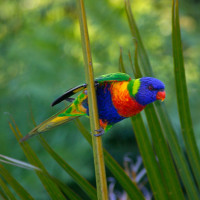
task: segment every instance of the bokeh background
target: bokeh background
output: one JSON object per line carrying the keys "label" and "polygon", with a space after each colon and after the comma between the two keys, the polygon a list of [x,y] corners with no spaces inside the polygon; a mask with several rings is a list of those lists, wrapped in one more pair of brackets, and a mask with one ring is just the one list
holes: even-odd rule
{"label": "bokeh background", "polygon": [[[68,89],[85,82],[84,64],[83,60],[78,18],[76,10],[76,1],[68,0],[16,0],[0,0],[0,154],[27,161],[9,127],[8,122],[10,113],[25,136],[33,127],[31,116],[31,111],[38,124],[65,106],[65,102],[53,108],[51,106],[52,101]],[[127,70],[132,77],[128,55],[128,50],[134,55],[134,41],[130,33],[123,0],[103,0],[99,1],[85,0],[94,69],[95,76],[119,71],[119,58],[120,46],[123,50],[123,59]],[[134,15],[145,45],[155,76],[163,81],[166,85],[167,97],[165,102],[172,121],[181,142],[179,120],[177,108],[174,82],[171,37],[171,1],[146,0],[146,1],[135,0],[131,2]],[[196,139],[199,147],[200,143],[200,97],[200,87],[199,83],[200,77],[200,0],[182,0],[179,5],[184,57],[190,104]],[[91,148],[82,136],[74,123],[70,122],[43,135],[53,149],[75,169],[90,181],[95,183],[93,161]],[[128,154],[134,158],[139,154],[130,121],[127,119],[114,126],[103,138],[104,146],[120,164],[123,164],[123,157]],[[10,166],[6,166],[21,184],[32,194],[38,193],[38,199],[43,199],[43,187],[34,173],[29,171]],[[51,173],[75,188],[72,179],[56,165],[42,147],[36,137],[29,140],[29,142],[47,168]],[[81,119],[81,120],[89,130],[89,119]]]}

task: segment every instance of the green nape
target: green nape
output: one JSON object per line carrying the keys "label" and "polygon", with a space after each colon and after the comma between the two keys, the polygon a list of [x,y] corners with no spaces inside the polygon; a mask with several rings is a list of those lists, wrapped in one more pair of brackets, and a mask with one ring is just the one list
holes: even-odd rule
{"label": "green nape", "polygon": [[136,97],[135,96],[137,93],[139,89],[140,85],[140,80],[138,79],[134,79],[136,80],[131,80],[128,85],[127,88],[129,92],[129,93],[132,97]]}
{"label": "green nape", "polygon": [[140,79],[136,79],[134,82],[133,89],[132,89],[134,97],[136,95],[140,87]]}

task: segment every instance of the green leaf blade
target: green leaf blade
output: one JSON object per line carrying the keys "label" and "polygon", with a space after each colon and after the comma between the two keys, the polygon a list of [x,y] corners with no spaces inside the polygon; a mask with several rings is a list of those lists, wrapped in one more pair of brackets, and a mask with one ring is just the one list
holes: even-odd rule
{"label": "green leaf blade", "polygon": [[[4,193],[2,193],[2,198],[10,199],[15,200],[16,199],[14,195],[12,193],[9,188],[6,184],[7,183],[3,183],[5,182],[0,178],[0,186],[2,189]],[[4,198],[3,196],[4,194]]]}
{"label": "green leaf blade", "polygon": [[[145,108],[145,112],[148,123],[150,130],[153,142],[153,145],[156,151],[161,169],[162,174],[164,178],[164,183],[167,190],[168,197],[171,199],[171,198],[180,199],[184,197],[181,188],[171,156],[162,130],[161,125],[159,121],[159,117],[158,117],[154,107],[152,103]],[[138,58],[138,52],[137,43],[136,41],[135,58],[135,77],[138,78],[142,77],[142,74],[140,66],[139,67],[137,56]],[[140,120],[140,124],[142,127],[142,124]],[[145,134],[145,132],[143,129],[143,134]],[[141,139],[140,135],[139,134],[139,139]],[[139,144],[140,140],[138,140]],[[145,145],[149,145],[148,143]],[[136,130],[139,131],[141,130]]]}
{"label": "green leaf blade", "polygon": [[27,142],[20,143],[20,139],[23,137],[19,129],[15,123],[14,119],[13,122],[15,126],[15,130],[11,123],[9,123],[11,129],[20,145],[25,155],[30,163],[35,166],[41,169],[43,171],[41,172],[37,170],[35,171],[42,183],[49,195],[52,199],[61,199],[65,200],[65,198],[64,196],[56,184],[51,180],[50,176],[45,168],[39,159],[36,154]]}
{"label": "green leaf blade", "polygon": [[152,76],[153,73],[150,62],[145,49],[143,43],[138,29],[135,21],[133,16],[129,0],[125,0],[125,8],[129,24],[130,29],[133,37],[136,41],[138,44],[138,53],[143,70],[142,70],[146,77],[147,76]]}
{"label": "green leaf blade", "polygon": [[[0,164],[0,173],[9,184],[15,191],[21,199],[26,200],[28,199],[33,200],[33,197],[19,184],[15,178],[13,178],[4,166]],[[8,195],[11,195],[8,191],[6,191],[10,194]],[[4,183],[2,182],[1,182],[2,184]]]}
{"label": "green leaf blade", "polygon": [[149,104],[147,108],[145,108],[145,112],[150,130],[152,138],[156,153],[158,157],[159,163],[161,167],[161,170],[163,174],[164,178],[168,191],[168,193],[172,199],[184,199],[184,196],[178,178],[173,162],[166,140],[165,140],[161,125],[159,119],[156,114],[155,108],[153,104]]}
{"label": "green leaf blade", "polygon": [[134,117],[131,118],[132,125],[133,127],[137,142],[141,155],[143,159],[144,164],[147,171],[147,174],[155,199],[159,200],[164,199],[168,199],[168,196],[166,188],[162,178],[162,174],[160,172],[156,158],[153,151],[152,146],[147,133],[144,123],[140,114],[139,114]]}
{"label": "green leaf blade", "polygon": [[70,200],[81,200],[80,196],[77,194],[70,188],[65,184],[64,184],[59,180],[56,178],[52,178],[63,192]]}
{"label": "green leaf blade", "polygon": [[97,199],[97,195],[96,190],[88,181],[77,172],[56,153],[48,144],[42,136],[40,136],[40,141],[45,150],[49,153],[56,162],[70,175],[75,181],[83,190],[88,196],[91,199]]}
{"label": "green leaf blade", "polygon": [[195,139],[192,122],[190,109],[189,104],[187,89],[185,73],[183,57],[182,48],[181,37],[179,19],[178,0],[174,0],[172,6],[172,43],[173,47],[174,67],[175,81],[177,94],[177,98],[179,115],[181,124],[181,128],[186,148],[193,172],[199,188],[200,188],[200,157],[199,153]]}
{"label": "green leaf blade", "polygon": [[163,129],[165,137],[166,137],[169,142],[168,143],[170,147],[170,149],[173,155],[175,163],[176,163],[177,169],[183,182],[183,184],[186,190],[188,196],[190,200],[198,200],[199,198],[197,188],[192,177],[192,175],[188,165],[186,159],[180,146],[178,143],[176,135],[167,115],[167,112],[165,107],[162,103],[158,102],[155,102],[156,106],[157,114],[159,111],[159,116],[158,116],[162,122]]}
{"label": "green leaf blade", "polygon": [[[131,117],[131,120],[134,131],[139,149],[140,152],[144,163],[152,190],[154,194],[155,199],[159,200],[162,199],[168,199],[168,196],[165,183],[163,181],[162,175],[155,157],[152,146],[145,127],[144,123],[140,114],[135,115],[137,116]],[[138,53],[137,42],[135,42],[135,56],[134,54],[135,64],[133,69],[134,75],[135,73],[135,78],[139,78],[143,76],[142,75],[138,62]]]}
{"label": "green leaf blade", "polygon": [[[167,113],[167,111],[163,103],[161,104],[160,102],[156,102],[157,107],[156,108],[156,114],[162,124],[163,130],[165,137],[167,140],[173,155],[175,163],[176,163],[178,171],[182,180],[187,193],[189,198],[192,199],[198,199],[198,193],[194,181],[184,154],[178,142],[178,138],[177,137],[174,129]],[[143,48],[140,48],[139,54],[143,54],[143,56],[140,55],[139,57],[143,74],[146,76],[153,76],[152,69],[151,70],[147,70],[147,74],[145,69],[150,68],[151,68],[143,43],[141,43],[142,40],[140,36],[139,31],[134,30],[138,30],[132,14],[132,12],[130,8],[130,4],[127,0],[126,3],[126,8],[130,26],[132,34],[136,40],[137,46],[141,46],[141,44]],[[138,64],[137,60],[135,62],[136,66],[135,67],[137,71]],[[141,58],[146,59],[146,61],[142,62]],[[180,45],[181,41],[179,41]],[[174,14],[174,10],[173,13],[171,14]],[[145,64],[146,66],[143,65]],[[136,75],[137,77],[137,72]]]}
{"label": "green leaf blade", "polygon": [[[104,150],[105,163],[108,168],[110,171],[118,181],[123,188],[127,193],[131,199],[144,200],[144,198],[142,194],[136,186],[127,175],[121,167],[105,149]],[[91,146],[92,144],[91,136],[89,132],[90,131],[87,131],[83,125],[80,121],[81,120],[76,120],[76,124],[78,128],[82,134],[86,139]]]}

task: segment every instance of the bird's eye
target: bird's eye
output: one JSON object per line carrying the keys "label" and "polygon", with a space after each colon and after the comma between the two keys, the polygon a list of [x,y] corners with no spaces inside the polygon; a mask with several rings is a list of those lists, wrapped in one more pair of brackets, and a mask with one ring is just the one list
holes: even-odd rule
{"label": "bird's eye", "polygon": [[149,90],[153,90],[154,89],[152,85],[149,85],[148,88]]}

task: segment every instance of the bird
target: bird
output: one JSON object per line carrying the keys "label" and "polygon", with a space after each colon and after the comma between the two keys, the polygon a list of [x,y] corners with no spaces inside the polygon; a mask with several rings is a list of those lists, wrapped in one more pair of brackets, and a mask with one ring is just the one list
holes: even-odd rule
{"label": "bird", "polygon": [[[157,100],[164,101],[166,95],[165,90],[165,86],[163,82],[158,79],[151,77],[142,77],[137,79],[133,79],[126,73],[117,72],[100,76],[94,80],[95,87],[99,119],[100,129],[96,130],[98,134],[93,134],[96,136],[100,136],[106,132],[115,124],[120,121],[130,117],[134,116],[139,113],[149,104]],[[71,104],[62,110],[40,124],[33,129],[25,136],[21,139],[21,143],[31,137],[40,133],[45,132],[57,126],[65,123],[82,116],[86,116],[89,117],[89,108],[88,101],[87,84],[83,84],[68,90],[62,95],[53,102],[51,106],[54,106],[61,102],[65,100],[71,103]],[[72,98],[71,96],[79,92],[81,92],[76,98]]]}

